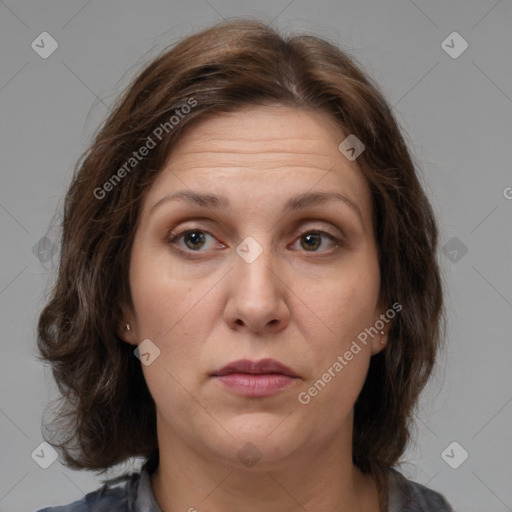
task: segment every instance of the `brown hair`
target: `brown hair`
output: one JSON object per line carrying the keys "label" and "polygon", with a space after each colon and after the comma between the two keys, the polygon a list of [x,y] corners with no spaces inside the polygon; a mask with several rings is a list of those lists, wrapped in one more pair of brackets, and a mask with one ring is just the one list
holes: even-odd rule
{"label": "brown hair", "polygon": [[[101,471],[133,457],[158,457],[155,406],[132,346],[120,340],[116,333],[122,321],[121,306],[132,307],[128,278],[130,252],[143,196],[165,163],[180,135],[200,118],[259,104],[281,104],[325,113],[338,124],[341,139],[347,134],[354,134],[367,146],[357,161],[371,188],[374,226],[380,265],[382,298],[388,305],[399,301],[403,311],[393,320],[386,349],[372,357],[366,381],[354,409],[353,462],[364,472],[375,476],[383,503],[388,503],[385,490],[387,470],[398,462],[410,439],[409,425],[420,394],[430,376],[443,332],[442,284],[436,259],[437,229],[433,211],[419,181],[413,161],[391,109],[376,84],[355,63],[355,59],[326,40],[309,35],[282,36],[274,28],[256,21],[239,20],[224,22],[186,38],[148,64],[119,99],[116,106],[77,165],[65,202],[62,229],[60,264],[53,292],[38,321],[38,345],[42,359],[50,363],[61,395],[57,430],[63,437],[48,441],[61,450],[66,466]],[[136,151],[165,131],[160,141],[130,169],[126,164]],[[179,117],[179,122],[170,121],[171,116]]]}

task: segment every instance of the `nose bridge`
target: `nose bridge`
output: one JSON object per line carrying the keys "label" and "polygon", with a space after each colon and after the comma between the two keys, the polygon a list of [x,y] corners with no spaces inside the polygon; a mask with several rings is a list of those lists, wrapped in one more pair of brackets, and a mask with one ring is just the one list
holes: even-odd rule
{"label": "nose bridge", "polygon": [[257,239],[253,236],[247,236],[236,248],[237,258],[235,259],[236,263],[236,278],[248,292],[263,294],[268,294],[270,288],[275,288],[275,276],[273,271],[274,259],[270,238],[270,232],[266,235],[256,235]]}
{"label": "nose bridge", "polygon": [[243,323],[253,330],[263,329],[267,324],[282,324],[286,314],[282,284],[277,276],[277,261],[272,251],[270,234],[247,236],[236,248],[234,263],[235,268],[231,278],[230,295],[229,300],[230,306],[227,311],[231,322],[238,324]]}

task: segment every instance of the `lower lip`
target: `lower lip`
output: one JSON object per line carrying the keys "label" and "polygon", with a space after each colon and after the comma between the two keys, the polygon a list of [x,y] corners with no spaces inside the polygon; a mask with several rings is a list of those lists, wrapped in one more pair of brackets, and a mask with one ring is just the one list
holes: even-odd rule
{"label": "lower lip", "polygon": [[222,376],[215,376],[215,379],[223,386],[240,395],[248,397],[260,397],[269,396],[275,394],[291,385],[297,378],[281,374],[255,374],[233,373]]}

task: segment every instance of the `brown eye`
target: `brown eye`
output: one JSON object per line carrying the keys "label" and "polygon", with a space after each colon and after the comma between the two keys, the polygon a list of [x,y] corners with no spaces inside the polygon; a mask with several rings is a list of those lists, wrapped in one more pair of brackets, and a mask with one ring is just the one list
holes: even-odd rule
{"label": "brown eye", "polygon": [[212,235],[205,231],[197,229],[189,229],[175,234],[171,233],[168,238],[168,243],[175,245],[182,251],[189,251],[198,252],[204,246],[206,241],[206,237],[209,236],[213,238]]}
{"label": "brown eye", "polygon": [[301,245],[308,250],[316,250],[321,244],[321,236],[319,233],[313,232],[315,233],[308,233],[302,236],[301,239],[304,243]]}
{"label": "brown eye", "polygon": [[[342,245],[341,241],[329,233],[319,230],[317,230],[304,232],[299,238],[302,248],[307,252],[324,252],[316,250],[321,246],[324,239],[328,239],[334,247]],[[324,249],[328,251],[328,248]]]}
{"label": "brown eye", "polygon": [[204,233],[200,231],[189,231],[184,233],[184,240],[185,244],[188,248],[193,250],[204,244],[205,238]]}

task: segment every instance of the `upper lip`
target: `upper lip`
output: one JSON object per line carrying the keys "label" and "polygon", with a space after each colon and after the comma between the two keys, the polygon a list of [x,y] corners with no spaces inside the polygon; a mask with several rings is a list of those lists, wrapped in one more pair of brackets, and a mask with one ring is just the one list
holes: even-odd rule
{"label": "upper lip", "polygon": [[264,359],[257,361],[253,361],[245,359],[233,361],[213,373],[212,376],[222,376],[234,373],[259,374],[266,374],[277,373],[292,377],[298,377],[292,370],[278,361],[271,359]]}

